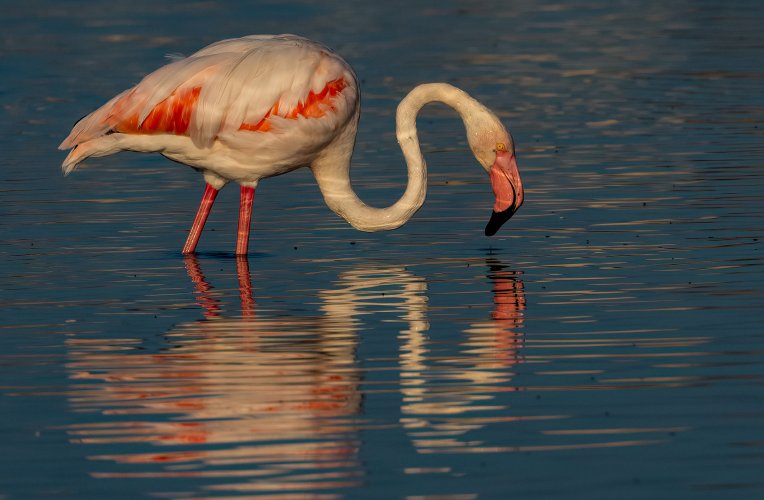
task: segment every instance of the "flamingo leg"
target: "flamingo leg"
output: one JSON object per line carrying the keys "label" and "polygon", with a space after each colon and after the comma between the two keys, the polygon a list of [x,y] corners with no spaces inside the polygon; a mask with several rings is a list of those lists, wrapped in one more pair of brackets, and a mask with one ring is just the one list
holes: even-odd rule
{"label": "flamingo leg", "polygon": [[197,213],[185,244],[182,251],[183,254],[190,254],[194,253],[206,221],[210,212],[215,199],[219,191],[209,184],[206,184],[205,190]]}
{"label": "flamingo leg", "polygon": [[240,192],[240,208],[236,249],[236,255],[246,255],[248,251],[249,235],[252,207],[255,188],[242,186]]}

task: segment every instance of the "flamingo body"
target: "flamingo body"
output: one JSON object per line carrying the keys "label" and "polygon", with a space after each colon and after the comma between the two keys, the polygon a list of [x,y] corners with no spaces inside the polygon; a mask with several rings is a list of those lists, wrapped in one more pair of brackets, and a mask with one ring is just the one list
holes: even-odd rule
{"label": "flamingo body", "polygon": [[120,94],[78,122],[61,145],[62,149],[74,148],[64,162],[64,171],[68,173],[87,157],[111,154],[117,150],[159,152],[172,159],[203,171],[208,181],[219,189],[226,181],[255,185],[261,178],[282,174],[310,163],[354,114],[358,105],[358,88],[355,75],[347,63],[328,49],[317,43],[291,35],[269,36],[258,35],[218,42],[187,57],[173,62],[148,75],[136,86]]}
{"label": "flamingo body", "polygon": [[404,223],[423,204],[426,187],[426,167],[416,138],[415,119],[419,108],[435,99],[452,106],[462,115],[474,155],[489,174],[498,200],[495,206],[507,219],[522,204],[522,191],[511,137],[492,112],[463,92],[446,84],[425,84],[412,91],[398,108],[398,137],[409,167],[409,184],[403,197],[387,210],[368,207],[355,196],[349,182],[349,168],[360,110],[360,96],[356,77],[350,65],[324,45],[293,35],[256,35],[217,42],[185,58],[178,59],[147,75],[144,79],[80,120],[59,147],[71,150],[61,166],[66,175],[87,158],[112,154],[121,151],[156,152],[203,172],[207,187],[183,252],[193,253],[218,190],[231,180],[241,185],[242,195],[236,253],[247,254],[250,214],[254,191],[260,179],[281,174],[310,165],[329,206],[358,229],[370,231],[391,229]]}

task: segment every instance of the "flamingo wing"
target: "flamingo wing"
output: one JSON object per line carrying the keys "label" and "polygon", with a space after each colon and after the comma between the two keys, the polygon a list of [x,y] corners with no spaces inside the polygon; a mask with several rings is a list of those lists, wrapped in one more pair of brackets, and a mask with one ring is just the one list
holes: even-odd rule
{"label": "flamingo wing", "polygon": [[126,134],[169,134],[189,136],[197,148],[209,147],[222,134],[240,132],[266,132],[271,130],[270,118],[274,116],[290,119],[321,117],[334,108],[335,97],[356,80],[351,69],[344,61],[323,46],[299,37],[282,35],[278,36],[253,36],[217,42],[186,58],[175,61],[149,74],[136,86],[123,92],[78,122],[61,145],[60,149],[69,149],[82,143],[114,132]]}

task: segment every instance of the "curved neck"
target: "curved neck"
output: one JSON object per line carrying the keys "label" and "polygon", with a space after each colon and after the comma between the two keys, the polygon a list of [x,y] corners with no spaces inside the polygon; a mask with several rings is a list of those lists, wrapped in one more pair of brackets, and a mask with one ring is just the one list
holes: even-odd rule
{"label": "curved neck", "polygon": [[459,89],[443,82],[421,85],[413,89],[399,104],[396,119],[397,127],[396,134],[408,168],[408,182],[404,194],[396,203],[386,208],[374,208],[363,203],[352,189],[349,170],[355,138],[359,109],[338,137],[320,154],[311,167],[327,204],[333,211],[345,219],[355,228],[362,231],[378,231],[395,229],[406,223],[423,204],[426,196],[427,182],[426,164],[419,145],[416,127],[416,117],[420,109],[429,102],[439,101],[453,108],[460,114],[469,133],[471,120],[482,111],[488,111],[481,104]]}

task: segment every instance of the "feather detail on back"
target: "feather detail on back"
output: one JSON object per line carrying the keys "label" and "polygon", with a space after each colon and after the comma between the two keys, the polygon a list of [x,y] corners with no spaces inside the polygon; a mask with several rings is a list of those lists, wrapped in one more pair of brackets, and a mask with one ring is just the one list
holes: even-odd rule
{"label": "feather detail on back", "polygon": [[320,118],[332,111],[346,106],[335,103],[340,93],[351,85],[352,99],[356,96],[355,77],[347,64],[322,45],[291,35],[267,36],[259,35],[217,42],[184,59],[176,60],[146,76],[138,85],[123,92],[78,122],[59,148],[68,149],[112,132],[128,134],[169,134],[189,136],[197,148],[210,148],[215,140],[236,133],[269,132],[278,117],[296,120],[303,118]]}

